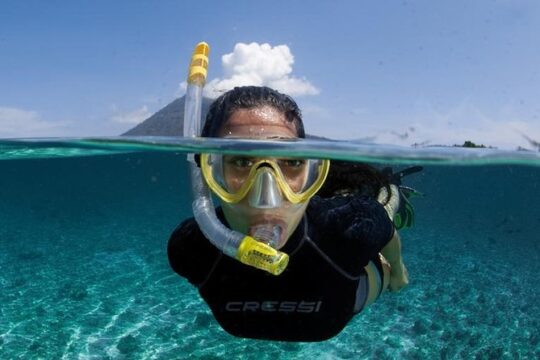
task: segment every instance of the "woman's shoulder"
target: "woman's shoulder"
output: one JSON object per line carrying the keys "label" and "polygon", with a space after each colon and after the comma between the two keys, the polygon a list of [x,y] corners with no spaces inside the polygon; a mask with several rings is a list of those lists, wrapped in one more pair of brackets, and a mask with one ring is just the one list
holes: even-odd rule
{"label": "woman's shoulder", "polygon": [[203,234],[194,218],[188,218],[178,225],[171,235],[168,244],[167,251],[170,265],[175,272],[186,278],[195,285],[202,283],[219,255],[219,250],[209,242]]}
{"label": "woman's shoulder", "polygon": [[188,242],[192,241],[199,237],[204,236],[203,235],[197,223],[193,217],[190,217],[179,223],[171,235],[171,240],[177,241]]}

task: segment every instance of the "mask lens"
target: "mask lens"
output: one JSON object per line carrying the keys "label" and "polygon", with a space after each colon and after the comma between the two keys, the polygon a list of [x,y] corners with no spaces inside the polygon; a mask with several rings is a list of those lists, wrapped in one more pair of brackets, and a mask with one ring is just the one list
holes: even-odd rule
{"label": "mask lens", "polygon": [[222,169],[220,169],[223,185],[230,193],[235,193],[247,182],[250,177],[250,174],[255,163],[256,159],[251,157],[231,155],[224,155],[222,162]]}
{"label": "mask lens", "polygon": [[278,159],[277,163],[286,183],[294,193],[300,193],[305,187],[306,183],[308,179],[308,164],[309,160],[303,159]]}

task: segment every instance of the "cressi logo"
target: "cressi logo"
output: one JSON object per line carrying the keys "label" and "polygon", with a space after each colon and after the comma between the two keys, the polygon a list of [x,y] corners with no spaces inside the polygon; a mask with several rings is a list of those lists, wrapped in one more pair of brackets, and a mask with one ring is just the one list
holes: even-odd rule
{"label": "cressi logo", "polygon": [[264,312],[307,313],[314,313],[319,312],[322,305],[322,301],[256,301],[233,301],[225,303],[225,310],[229,312],[255,312],[260,311]]}

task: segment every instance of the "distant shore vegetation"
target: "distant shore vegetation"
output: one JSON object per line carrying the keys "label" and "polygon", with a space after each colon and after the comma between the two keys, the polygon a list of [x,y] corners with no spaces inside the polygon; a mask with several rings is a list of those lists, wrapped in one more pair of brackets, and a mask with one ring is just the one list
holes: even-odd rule
{"label": "distant shore vegetation", "polygon": [[[412,147],[451,147],[472,148],[480,148],[493,149],[497,149],[497,147],[491,146],[487,146],[483,144],[477,144],[470,140],[466,140],[463,144],[446,145],[440,144],[429,144],[429,142],[416,143],[412,144]],[[540,152],[540,143],[527,138],[527,139],[531,144],[532,146],[538,148],[535,150]],[[515,149],[518,151],[536,151],[531,149],[526,148],[519,146]]]}
{"label": "distant shore vegetation", "polygon": [[480,144],[479,145],[469,140],[467,140],[461,145],[456,144],[452,145],[455,147],[474,148],[495,148],[490,146],[488,147],[484,146],[486,145]]}
{"label": "distant shore vegetation", "polygon": [[491,146],[487,146],[483,144],[477,144],[469,140],[465,140],[463,144],[446,145],[440,144],[430,144],[427,142],[419,143],[415,143],[411,145],[414,147],[454,147],[473,148],[485,148],[496,149],[496,147]]}

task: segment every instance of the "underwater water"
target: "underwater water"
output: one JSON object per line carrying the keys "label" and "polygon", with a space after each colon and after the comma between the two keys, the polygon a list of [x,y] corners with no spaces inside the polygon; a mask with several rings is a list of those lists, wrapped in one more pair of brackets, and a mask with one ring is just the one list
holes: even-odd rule
{"label": "underwater water", "polygon": [[500,163],[424,163],[424,172],[405,178],[404,183],[424,193],[426,197],[413,199],[416,211],[416,226],[402,232],[403,254],[410,276],[410,285],[399,293],[386,293],[374,304],[354,318],[341,334],[330,340],[318,343],[294,343],[262,341],[234,338],[221,329],[194,288],[169,268],[166,247],[170,233],[181,220],[191,216],[191,198],[185,153],[171,150],[129,152],[125,149],[99,148],[68,152],[58,157],[37,145],[21,148],[5,144],[0,150],[4,155],[0,165],[0,358],[219,359],[266,359],[449,358],[507,359],[540,357],[540,234],[540,168],[535,160]]}

